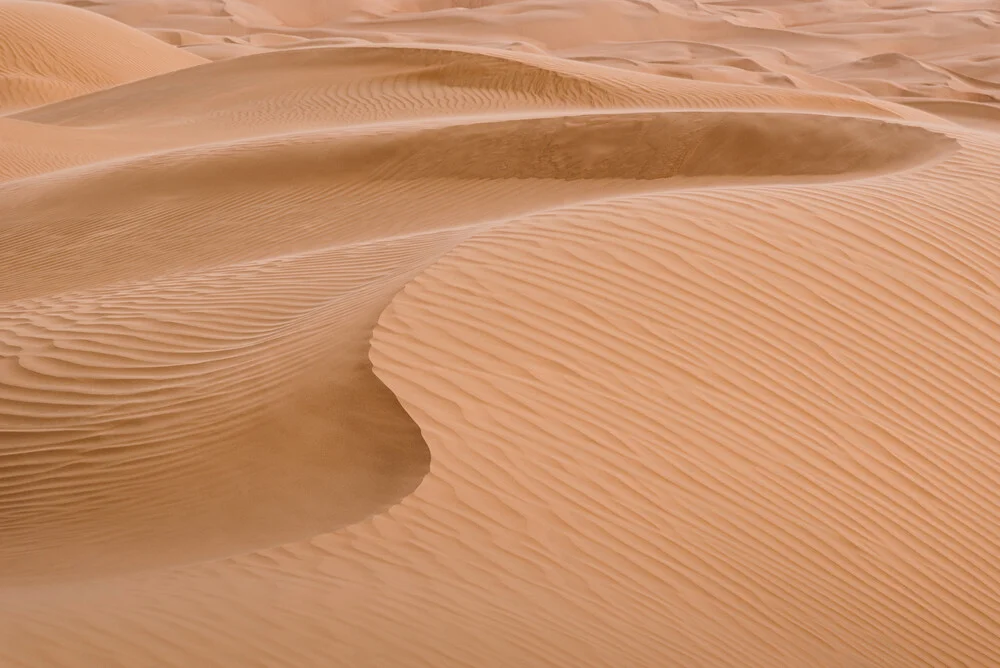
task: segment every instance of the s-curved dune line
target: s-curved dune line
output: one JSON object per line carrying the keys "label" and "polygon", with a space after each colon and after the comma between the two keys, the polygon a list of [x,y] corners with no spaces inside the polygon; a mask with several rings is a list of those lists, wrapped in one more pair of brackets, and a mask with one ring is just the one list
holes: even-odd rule
{"label": "s-curved dune line", "polygon": [[687,2],[201,1],[6,2],[0,2],[0,662],[12,668],[164,667],[539,668],[994,668],[1000,659],[1000,137],[992,123],[1000,81],[1000,23],[989,3]]}

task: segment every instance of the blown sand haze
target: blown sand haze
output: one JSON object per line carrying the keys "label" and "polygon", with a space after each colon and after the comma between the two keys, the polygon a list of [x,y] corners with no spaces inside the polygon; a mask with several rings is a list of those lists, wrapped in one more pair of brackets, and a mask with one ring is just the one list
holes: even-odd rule
{"label": "blown sand haze", "polygon": [[190,667],[875,668],[996,667],[1000,662],[1000,10],[990,0],[818,1],[98,0],[83,3],[0,0],[0,664],[5,668]]}

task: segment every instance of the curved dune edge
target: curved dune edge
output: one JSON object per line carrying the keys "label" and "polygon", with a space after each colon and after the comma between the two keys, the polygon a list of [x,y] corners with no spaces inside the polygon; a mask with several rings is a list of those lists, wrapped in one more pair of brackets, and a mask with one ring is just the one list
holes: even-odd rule
{"label": "curved dune edge", "polygon": [[[0,610],[6,634],[0,655],[66,664],[67,654],[40,639],[57,627],[77,660],[119,664],[121,633],[142,641],[127,653],[131,664],[194,656],[223,665],[249,662],[278,646],[283,661],[312,665],[344,647],[364,666],[391,656],[402,664],[604,666],[613,661],[634,665],[779,666],[824,665],[990,665],[1000,653],[987,588],[997,575],[988,556],[997,538],[986,520],[1000,504],[991,482],[998,464],[990,445],[998,415],[987,394],[998,373],[991,347],[1000,331],[994,278],[981,258],[1000,259],[993,209],[968,203],[996,201],[996,142],[985,135],[958,133],[961,149],[938,162],[904,172],[839,183],[730,187],[629,195],[518,217],[448,241],[439,260],[406,281],[379,318],[369,352],[375,373],[399,399],[431,448],[430,472],[416,491],[387,513],[329,535],[219,562],[134,576],[47,586],[7,586]],[[179,629],[171,622],[192,611],[211,623]],[[158,601],[156,614],[135,614],[153,595]]]}
{"label": "curved dune edge", "polygon": [[[783,666],[820,665],[992,665],[1000,656],[995,606],[987,584],[1000,578],[992,554],[1000,538],[992,518],[1000,511],[997,405],[989,398],[1000,376],[994,345],[1000,335],[1000,299],[995,276],[972,268],[971,257],[1000,258],[997,205],[950,214],[971,202],[998,202],[996,142],[969,137],[963,154],[929,169],[853,183],[759,189],[722,188],[624,198],[552,211],[501,225],[465,241],[405,286],[379,320],[370,351],[374,369],[420,426],[432,452],[431,472],[418,490],[392,513],[397,523],[415,528],[399,541],[366,526],[352,533],[438,587],[417,605],[442,616],[419,626],[432,635],[437,623],[469,640],[484,631],[445,622],[458,605],[466,617],[510,626],[504,644],[469,648],[459,662],[506,665],[528,660],[545,643],[560,649],[545,659],[552,666],[642,665]],[[337,558],[349,559],[340,540],[333,536],[317,544]],[[389,602],[364,606],[374,619],[394,608]],[[491,538],[478,543],[464,536],[477,530]],[[878,213],[891,205],[897,213],[890,223]],[[421,647],[425,652],[446,637],[436,634]],[[374,585],[379,596],[406,597]],[[420,557],[433,545],[434,560]]]}
{"label": "curved dune edge", "polygon": [[[654,111],[620,110],[615,112],[557,111],[408,120],[213,142],[94,162],[58,173],[59,169],[43,171],[44,178],[31,180],[29,170],[5,189],[24,202],[45,189],[61,189],[87,200],[123,186],[168,191],[182,185],[196,185],[204,191],[219,186],[219,174],[254,185],[314,178],[317,173],[334,180],[353,178],[377,181],[536,179],[572,180],[655,180],[697,178],[767,179],[790,181],[814,178],[845,179],[910,168],[943,155],[954,148],[956,142],[940,132],[881,120],[786,112],[660,110]],[[15,131],[35,130],[35,124],[5,118]],[[87,137],[71,128],[56,127],[70,137]]]}
{"label": "curved dune edge", "polygon": [[[330,134],[308,133],[201,146],[72,168],[0,186],[9,221],[1,232],[0,262],[24,281],[5,290],[3,345],[9,359],[0,400],[14,442],[0,453],[2,579],[19,583],[86,578],[221,557],[304,538],[364,519],[413,490],[426,468],[426,446],[391,396],[363,367],[368,334],[393,293],[457,241],[497,223],[498,206],[478,223],[466,214],[462,225],[447,224],[436,207],[421,214],[413,199],[475,188],[478,203],[517,198],[512,215],[587,199],[668,188],[675,177],[683,184],[784,183],[807,177],[850,179],[942,159],[958,145],[942,134],[882,121],[795,114],[672,111],[539,116],[507,120],[467,119],[350,128]],[[251,235],[232,223],[280,206],[283,225]],[[74,248],[87,248],[88,263],[59,263]],[[385,225],[395,199],[406,222]],[[216,204],[212,209],[190,208],[203,194]],[[367,221],[362,212],[374,198],[381,205]],[[226,197],[233,184],[253,196]],[[59,238],[59,245],[38,245],[38,237]],[[334,353],[320,342],[337,341]]]}
{"label": "curved dune edge", "polygon": [[365,357],[372,323],[390,298],[448,235],[424,243],[377,242],[361,248],[337,248],[22,302],[7,302],[0,310],[0,343],[5,359],[0,402],[6,439],[0,457],[1,584],[6,585],[82,579],[218,558],[299,539],[356,522],[390,506],[415,488],[427,470],[428,453],[420,434],[389,391],[372,375]]}
{"label": "curved dune edge", "polygon": [[[361,124],[400,123],[444,116],[524,115],[561,110],[615,113],[623,109],[803,112],[922,123],[941,122],[941,118],[897,104],[804,92],[672,80],[640,73],[632,73],[535,54],[441,46],[386,45],[326,47],[279,52],[192,67],[57,102],[0,119],[0,138],[11,142],[2,148],[1,179],[13,180],[72,166],[174,149],[314,130],[329,131]],[[206,106],[202,90],[213,89],[213,105]]]}
{"label": "curved dune edge", "polygon": [[[170,72],[0,119],[0,265],[18,280],[0,282],[0,412],[5,430],[0,447],[0,664],[15,666],[253,665],[647,667],[996,666],[1000,661],[995,591],[998,349],[998,136],[963,129],[929,113],[880,100],[665,78],[561,60],[529,45],[525,54],[404,44],[262,54]],[[846,36],[785,34],[775,13],[738,15],[724,35],[706,22],[703,38],[769,35],[789,49],[852,44]],[[271,20],[240,2],[201,22],[231,28],[234,14]],[[122,10],[165,15],[165,3],[139,3]],[[701,23],[667,17],[666,26],[681,32]],[[628,145],[629,162],[605,144]],[[411,23],[439,31],[433,16]]]}

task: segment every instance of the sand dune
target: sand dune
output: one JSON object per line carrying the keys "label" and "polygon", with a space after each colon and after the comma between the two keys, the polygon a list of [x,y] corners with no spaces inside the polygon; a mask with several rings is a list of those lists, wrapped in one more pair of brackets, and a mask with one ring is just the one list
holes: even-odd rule
{"label": "sand dune", "polygon": [[176,49],[166,48],[155,39],[125,25],[73,7],[20,0],[3,0],[0,4],[0,111],[38,105],[79,95],[134,80],[199,64],[203,59]]}
{"label": "sand dune", "polygon": [[0,2],[0,562],[0,665],[9,666],[695,667],[990,667],[1000,664],[998,584],[1000,441],[1000,142],[998,14],[988,1],[570,2],[97,0],[84,3]]}

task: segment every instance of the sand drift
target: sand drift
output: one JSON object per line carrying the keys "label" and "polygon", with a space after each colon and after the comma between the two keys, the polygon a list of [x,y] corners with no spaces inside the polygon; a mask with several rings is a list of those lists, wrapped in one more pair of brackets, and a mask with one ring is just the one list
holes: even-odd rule
{"label": "sand drift", "polygon": [[[542,36],[551,9],[529,2],[408,5],[349,3],[96,3],[87,10],[50,3],[0,1],[0,548],[0,664],[15,666],[706,666],[992,666],[1000,662],[997,604],[1000,497],[1000,141],[986,100],[938,96],[906,106],[864,78],[878,75],[918,91],[925,73],[951,92],[989,89],[982,71],[959,76],[952,58],[917,68],[912,57],[864,56],[833,28],[865,8],[818,14],[812,33],[789,28],[799,9],[733,15],[660,3],[584,3],[565,15],[607,34],[605,53]],[[666,72],[668,47],[771,80]],[[645,23],[692,37],[654,40]],[[773,86],[779,72],[797,85]]]}

